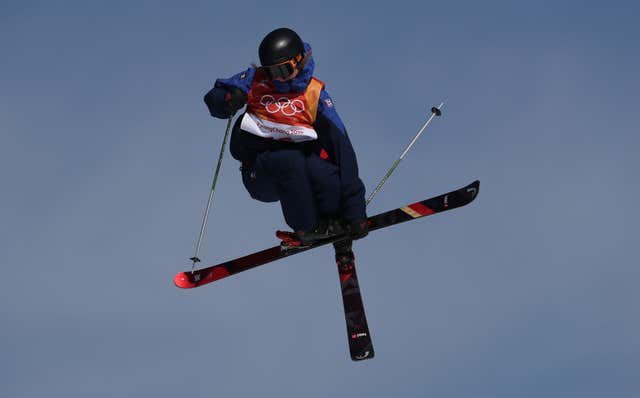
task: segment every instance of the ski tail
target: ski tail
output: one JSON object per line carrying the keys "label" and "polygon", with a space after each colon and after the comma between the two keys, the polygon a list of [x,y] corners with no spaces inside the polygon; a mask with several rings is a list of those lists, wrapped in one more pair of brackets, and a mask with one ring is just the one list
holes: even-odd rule
{"label": "ski tail", "polygon": [[374,358],[374,351],[372,341],[365,312],[355,266],[353,263],[352,266],[347,268],[338,265],[338,269],[340,277],[341,289],[350,355],[353,361],[359,361]]}

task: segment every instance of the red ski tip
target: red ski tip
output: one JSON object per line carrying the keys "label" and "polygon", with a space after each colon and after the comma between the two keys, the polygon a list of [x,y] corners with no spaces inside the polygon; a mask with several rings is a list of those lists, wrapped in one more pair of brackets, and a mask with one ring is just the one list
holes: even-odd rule
{"label": "red ski tip", "polygon": [[231,273],[223,266],[218,265],[193,272],[181,272],[175,275],[174,279],[174,283],[177,287],[185,289],[194,288],[229,276]]}
{"label": "red ski tip", "polygon": [[197,284],[196,284],[191,281],[187,272],[181,272],[177,274],[176,274],[173,281],[176,286],[180,288],[193,288],[197,286]]}

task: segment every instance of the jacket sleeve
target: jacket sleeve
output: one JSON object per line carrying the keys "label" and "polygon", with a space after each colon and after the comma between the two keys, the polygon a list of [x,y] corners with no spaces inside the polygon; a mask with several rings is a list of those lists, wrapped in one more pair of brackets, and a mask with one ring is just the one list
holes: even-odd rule
{"label": "jacket sleeve", "polygon": [[342,213],[348,221],[360,220],[366,218],[365,199],[365,187],[359,176],[356,155],[343,123],[340,118],[328,93],[323,89],[320,96],[317,117],[314,127],[318,134],[318,143],[327,151],[330,160],[340,168]]}
{"label": "jacket sleeve", "polygon": [[236,87],[244,92],[248,94],[254,79],[256,68],[250,68],[245,71],[238,73],[231,77],[226,79],[217,79],[214,84],[214,87],[204,95],[204,101],[208,108],[211,116],[224,119],[229,118],[231,115],[226,106],[225,97],[230,87]]}

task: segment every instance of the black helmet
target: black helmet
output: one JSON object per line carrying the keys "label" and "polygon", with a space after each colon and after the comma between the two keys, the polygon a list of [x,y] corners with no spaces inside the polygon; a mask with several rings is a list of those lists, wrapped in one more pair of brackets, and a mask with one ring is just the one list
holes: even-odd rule
{"label": "black helmet", "polygon": [[304,52],[304,46],[303,42],[296,32],[287,28],[279,28],[266,35],[259,46],[259,57],[262,66],[271,66],[295,58]]}

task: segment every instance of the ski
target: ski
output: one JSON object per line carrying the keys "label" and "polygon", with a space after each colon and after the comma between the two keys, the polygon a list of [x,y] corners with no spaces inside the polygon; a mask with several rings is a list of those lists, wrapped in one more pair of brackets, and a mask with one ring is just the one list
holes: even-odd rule
{"label": "ski", "polygon": [[368,326],[354,262],[349,266],[345,266],[338,264],[338,270],[340,279],[341,289],[350,355],[353,361],[357,361],[374,358],[374,352],[371,337]]}
{"label": "ski", "polygon": [[[202,286],[276,260],[296,254],[344,239],[344,236],[336,236],[329,239],[317,242],[310,246],[296,249],[285,249],[280,245],[276,246],[238,258],[194,271],[181,272],[175,275],[174,283],[177,287],[185,289]],[[470,184],[457,190],[392,210],[368,218],[370,232],[408,221],[464,206],[472,202],[478,194],[480,182],[476,180]],[[357,285],[357,279],[354,272],[349,279]],[[345,303],[345,312],[347,307]]]}

